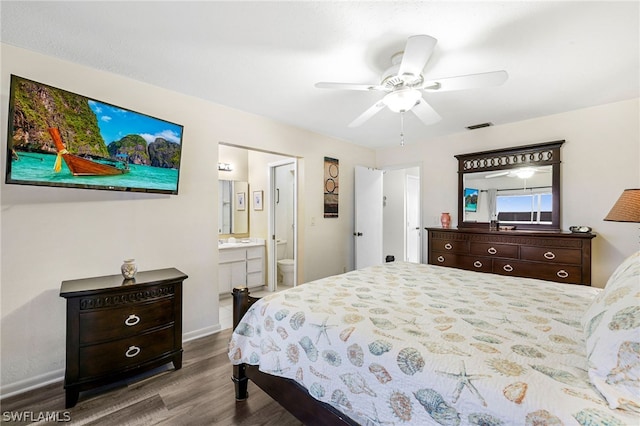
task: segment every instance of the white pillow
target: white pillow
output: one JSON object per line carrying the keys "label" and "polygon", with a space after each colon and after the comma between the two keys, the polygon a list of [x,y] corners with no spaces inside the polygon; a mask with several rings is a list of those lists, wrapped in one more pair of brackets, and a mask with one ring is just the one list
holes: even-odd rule
{"label": "white pillow", "polygon": [[603,290],[592,303],[583,316],[582,323],[585,335],[589,369],[588,373],[592,383],[606,399],[610,407],[640,412],[640,251],[628,258],[615,270]]}

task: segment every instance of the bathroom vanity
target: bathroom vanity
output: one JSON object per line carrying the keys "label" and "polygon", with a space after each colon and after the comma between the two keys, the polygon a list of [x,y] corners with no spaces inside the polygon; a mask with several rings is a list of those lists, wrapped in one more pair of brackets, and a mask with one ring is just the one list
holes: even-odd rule
{"label": "bathroom vanity", "polygon": [[218,270],[219,280],[219,294],[230,294],[233,287],[246,287],[251,288],[265,286],[265,239],[251,238],[253,239],[238,239],[234,242],[224,241],[218,243],[219,253],[219,266]]}

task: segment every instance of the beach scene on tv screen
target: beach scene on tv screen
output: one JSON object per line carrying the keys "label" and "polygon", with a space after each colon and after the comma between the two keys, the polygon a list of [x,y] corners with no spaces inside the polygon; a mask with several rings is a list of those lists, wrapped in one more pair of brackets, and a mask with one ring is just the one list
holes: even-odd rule
{"label": "beach scene on tv screen", "polygon": [[10,180],[19,183],[59,186],[72,186],[115,189],[148,190],[155,192],[177,193],[181,150],[182,126],[95,100],[63,90],[14,76],[12,100],[11,133],[8,145],[11,157],[10,168]]}

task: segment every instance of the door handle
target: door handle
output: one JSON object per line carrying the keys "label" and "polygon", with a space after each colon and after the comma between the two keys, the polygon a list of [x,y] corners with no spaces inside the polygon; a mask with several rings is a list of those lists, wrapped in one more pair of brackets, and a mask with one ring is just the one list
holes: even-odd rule
{"label": "door handle", "polygon": [[361,236],[364,235],[360,232],[358,232],[356,233],[355,231],[353,235],[356,236]]}

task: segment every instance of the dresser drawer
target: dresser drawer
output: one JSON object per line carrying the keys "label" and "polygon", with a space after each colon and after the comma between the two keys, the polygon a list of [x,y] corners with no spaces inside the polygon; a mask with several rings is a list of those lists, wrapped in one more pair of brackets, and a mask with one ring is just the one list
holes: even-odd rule
{"label": "dresser drawer", "polygon": [[140,303],[123,306],[118,308],[102,309],[80,312],[79,331],[80,344],[87,344],[131,336],[153,328],[171,323],[175,319],[174,306],[174,297],[168,297],[163,300],[144,303]]}
{"label": "dresser drawer", "polygon": [[509,244],[500,244],[488,243],[470,242],[470,252],[472,255],[485,256],[497,257],[506,258],[511,258],[518,259],[518,246]]}
{"label": "dresser drawer", "polygon": [[174,327],[167,327],[157,331],[101,344],[92,345],[80,348],[80,376],[85,377],[94,377],[99,376],[130,367],[136,366],[172,351],[176,346],[174,340]]}
{"label": "dresser drawer", "polygon": [[442,253],[433,253],[429,263],[431,264],[451,267],[482,272],[492,272],[492,259],[488,258],[481,258],[465,255]]}
{"label": "dresser drawer", "polygon": [[581,265],[582,254],[580,249],[551,248],[547,247],[523,246],[520,249],[520,259],[525,260],[548,262]]}
{"label": "dresser drawer", "polygon": [[467,254],[469,252],[469,241],[456,240],[436,239],[432,239],[430,242],[430,250],[442,252]]}
{"label": "dresser drawer", "polygon": [[565,283],[582,284],[581,266],[561,264],[542,264],[538,262],[511,261],[502,259],[493,259],[493,272],[501,275],[524,276],[539,279]]}

